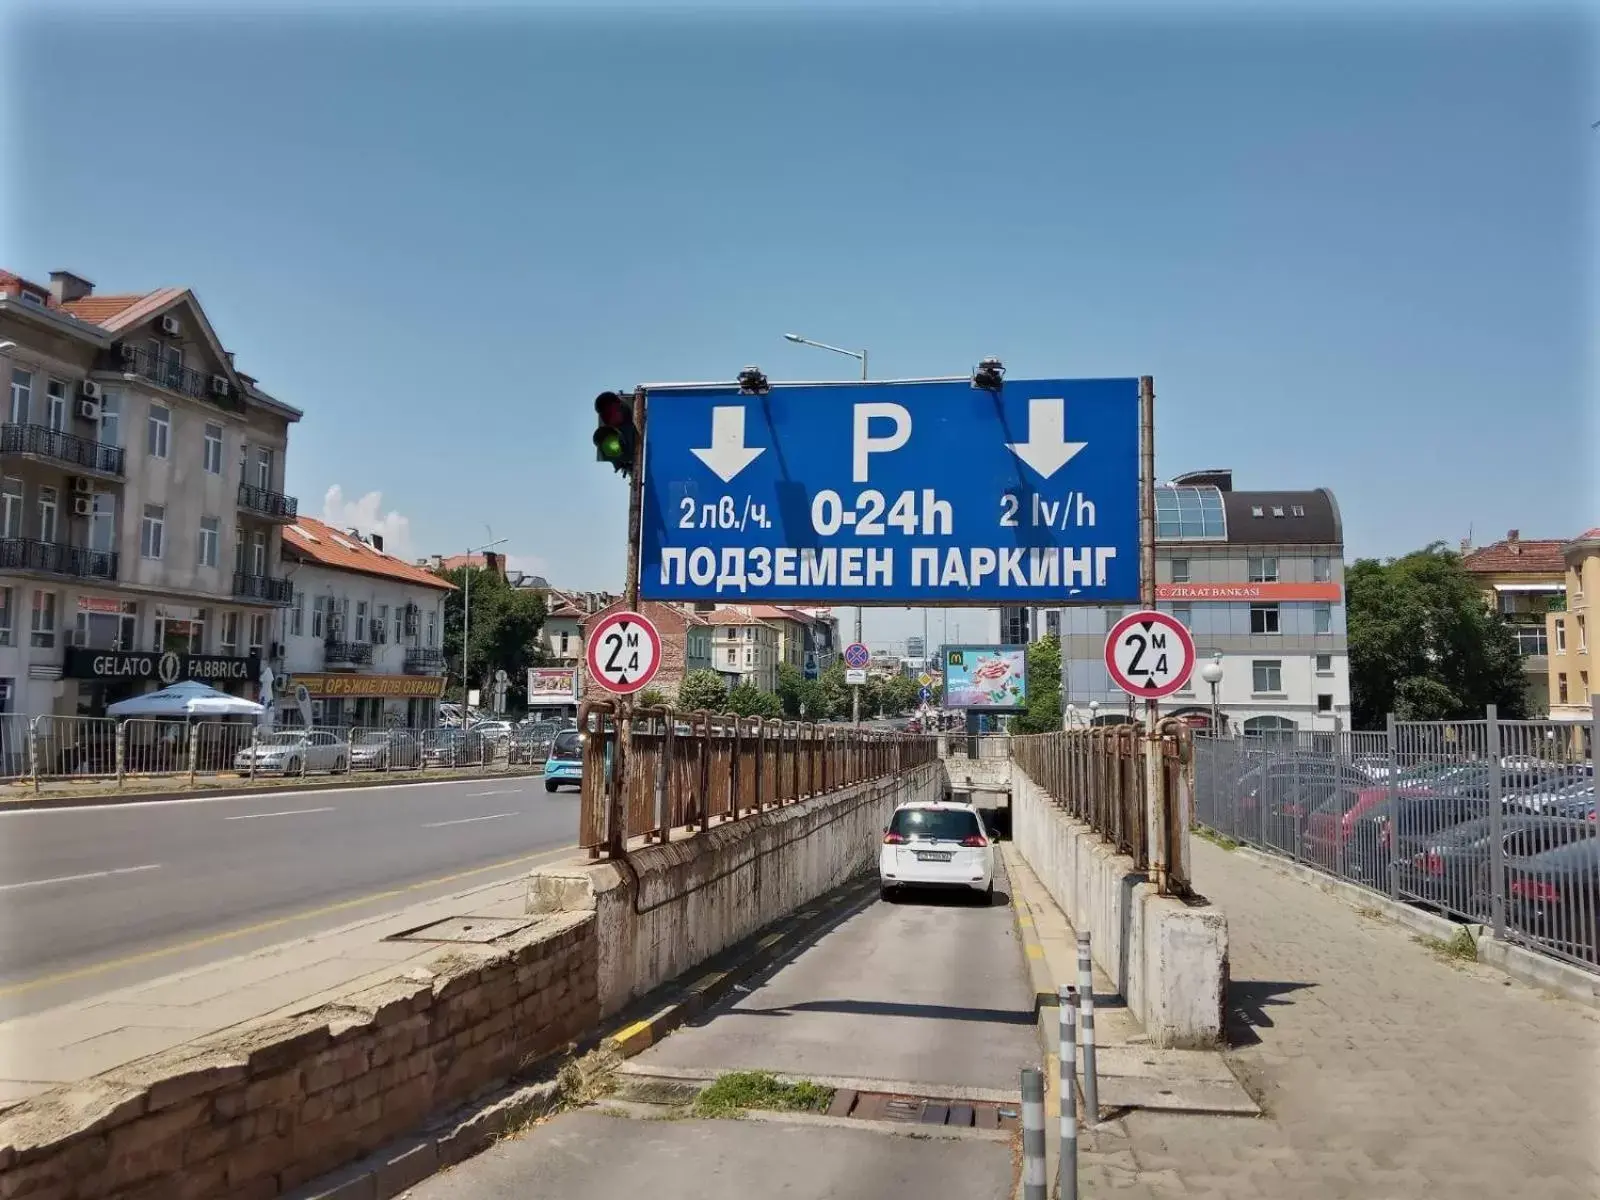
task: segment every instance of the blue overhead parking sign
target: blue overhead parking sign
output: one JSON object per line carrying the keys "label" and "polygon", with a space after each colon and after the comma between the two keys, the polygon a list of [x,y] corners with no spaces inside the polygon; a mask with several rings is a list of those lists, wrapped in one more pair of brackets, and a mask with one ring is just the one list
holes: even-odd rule
{"label": "blue overhead parking sign", "polygon": [[1000,391],[983,390],[966,381],[774,386],[766,395],[744,394],[735,386],[650,389],[644,461],[640,583],[642,597],[657,600],[736,600],[860,604],[1100,604],[1138,601],[1138,379],[1006,381]]}

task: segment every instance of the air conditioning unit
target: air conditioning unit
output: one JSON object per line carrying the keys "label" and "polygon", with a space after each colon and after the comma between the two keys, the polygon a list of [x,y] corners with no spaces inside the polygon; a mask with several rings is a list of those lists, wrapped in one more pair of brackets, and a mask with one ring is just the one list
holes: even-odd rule
{"label": "air conditioning unit", "polygon": [[71,489],[74,493],[89,494],[94,491],[94,481],[87,477],[74,476],[70,478]]}
{"label": "air conditioning unit", "polygon": [[80,395],[83,400],[98,401],[103,397],[103,390],[99,384],[91,380],[83,380],[80,385]]}
{"label": "air conditioning unit", "polygon": [[178,336],[181,332],[181,324],[176,316],[168,314],[160,317],[160,327],[163,333],[172,336]]}
{"label": "air conditioning unit", "polygon": [[210,376],[210,390],[212,394],[221,397],[227,397],[231,392],[231,385],[225,376],[219,374]]}
{"label": "air conditioning unit", "polygon": [[89,421],[98,421],[101,414],[100,404],[93,400],[84,399],[79,401],[77,413],[80,418]]}
{"label": "air conditioning unit", "polygon": [[74,515],[82,517],[93,516],[93,501],[90,496],[75,496],[73,503]]}

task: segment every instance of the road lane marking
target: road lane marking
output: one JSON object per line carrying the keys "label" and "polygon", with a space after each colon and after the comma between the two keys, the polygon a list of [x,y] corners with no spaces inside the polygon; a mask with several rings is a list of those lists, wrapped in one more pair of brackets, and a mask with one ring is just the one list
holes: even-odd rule
{"label": "road lane marking", "polygon": [[340,912],[485,873],[521,865],[560,860],[578,850],[575,844],[556,849],[520,856],[311,909],[281,917],[207,935],[184,942],[31,979],[0,987],[0,998],[92,976],[286,926],[294,923]]}
{"label": "road lane marking", "polygon": [[106,878],[159,869],[162,864],[147,864],[137,866],[111,869],[86,873],[6,884],[0,884],[0,892],[19,889]]}
{"label": "road lane marking", "polygon": [[507,794],[521,794],[523,789],[499,789],[481,792],[468,793],[468,798]]}
{"label": "road lane marking", "polygon": [[296,810],[285,810],[265,813],[243,814],[222,818],[229,821],[262,819],[266,818],[331,812],[337,811],[334,807],[324,807]]}
{"label": "road lane marking", "polygon": [[[13,808],[6,800],[0,799],[0,817],[16,818],[112,809],[125,810],[251,800],[270,800],[274,794],[303,797],[387,792],[397,790],[460,786],[484,782],[481,777],[403,781],[373,785],[338,785],[320,788],[258,788],[242,792],[236,791],[213,795],[147,800],[117,800],[37,808]],[[508,778],[536,780],[543,777],[536,771],[523,775],[515,775]]]}
{"label": "road lane marking", "polygon": [[519,813],[509,812],[500,813],[424,824],[422,828],[440,828],[478,822],[495,820],[507,817],[520,815]]}

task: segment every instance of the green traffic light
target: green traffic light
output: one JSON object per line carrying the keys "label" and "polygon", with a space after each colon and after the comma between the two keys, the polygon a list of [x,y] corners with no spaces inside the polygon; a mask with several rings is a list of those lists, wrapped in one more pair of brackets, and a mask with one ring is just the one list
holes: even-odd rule
{"label": "green traffic light", "polygon": [[619,434],[610,430],[599,432],[595,439],[596,446],[602,456],[608,460],[615,460],[621,457],[623,449],[622,440]]}

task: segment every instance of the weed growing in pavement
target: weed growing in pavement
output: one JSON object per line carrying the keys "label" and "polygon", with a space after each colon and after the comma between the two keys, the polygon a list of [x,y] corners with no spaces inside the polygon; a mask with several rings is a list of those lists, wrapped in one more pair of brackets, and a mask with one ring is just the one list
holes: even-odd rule
{"label": "weed growing in pavement", "polygon": [[768,1072],[748,1071],[724,1074],[700,1093],[694,1104],[694,1116],[706,1118],[739,1117],[747,1109],[805,1112],[824,1112],[831,1103],[835,1090],[807,1081],[784,1083]]}
{"label": "weed growing in pavement", "polygon": [[1477,961],[1478,957],[1477,943],[1470,930],[1464,927],[1458,929],[1449,940],[1424,936],[1418,938],[1419,943],[1425,946],[1442,959],[1449,961]]}
{"label": "weed growing in pavement", "polygon": [[1230,851],[1235,849],[1241,844],[1234,839],[1202,825],[1196,825],[1192,827],[1194,834],[1224,850]]}

